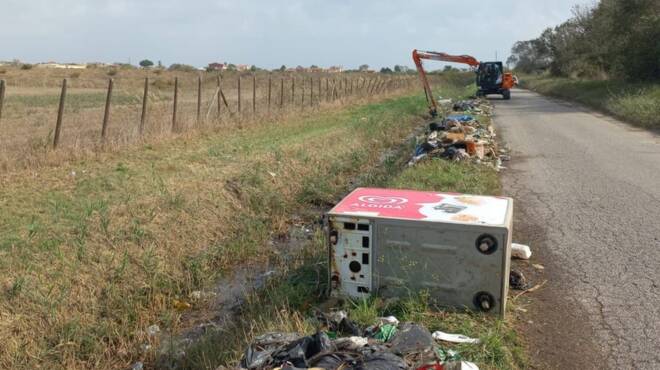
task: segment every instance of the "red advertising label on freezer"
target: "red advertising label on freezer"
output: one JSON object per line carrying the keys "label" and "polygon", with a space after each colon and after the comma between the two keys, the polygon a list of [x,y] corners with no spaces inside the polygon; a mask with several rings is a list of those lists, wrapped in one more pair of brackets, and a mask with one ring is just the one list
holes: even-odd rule
{"label": "red advertising label on freezer", "polygon": [[511,198],[472,195],[453,193],[429,192],[395,189],[365,188],[357,188],[333,208],[329,213],[333,215],[360,216],[400,219],[462,223],[469,224],[494,225],[501,225],[505,224]]}

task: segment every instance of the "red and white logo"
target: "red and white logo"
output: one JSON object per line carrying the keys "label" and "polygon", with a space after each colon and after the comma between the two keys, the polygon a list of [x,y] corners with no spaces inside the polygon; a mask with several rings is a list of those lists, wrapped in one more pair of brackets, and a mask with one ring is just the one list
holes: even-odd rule
{"label": "red and white logo", "polygon": [[386,196],[370,195],[366,195],[358,197],[359,201],[370,204],[381,205],[402,205],[408,202],[408,199],[401,197]]}

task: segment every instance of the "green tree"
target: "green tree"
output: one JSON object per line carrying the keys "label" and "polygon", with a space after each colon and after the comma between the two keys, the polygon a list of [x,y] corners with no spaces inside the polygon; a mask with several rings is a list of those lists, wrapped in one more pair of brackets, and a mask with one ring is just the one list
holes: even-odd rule
{"label": "green tree", "polygon": [[362,72],[368,71],[369,69],[369,65],[365,64],[363,64],[359,66],[358,70]]}
{"label": "green tree", "polygon": [[283,65],[278,69],[283,72],[286,71],[286,67],[287,66]]}
{"label": "green tree", "polygon": [[141,61],[140,60],[139,65],[144,68],[149,68],[153,66],[154,64],[151,60],[145,59]]}

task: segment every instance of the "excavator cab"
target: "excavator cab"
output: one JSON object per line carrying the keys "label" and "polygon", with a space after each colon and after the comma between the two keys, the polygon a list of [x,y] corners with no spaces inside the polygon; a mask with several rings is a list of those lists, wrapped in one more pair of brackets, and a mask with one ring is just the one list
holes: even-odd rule
{"label": "excavator cab", "polygon": [[476,70],[476,84],[478,88],[477,93],[478,96],[485,96],[489,94],[501,94],[505,100],[510,99],[510,90],[514,83],[512,74],[504,71],[502,62],[481,62]]}

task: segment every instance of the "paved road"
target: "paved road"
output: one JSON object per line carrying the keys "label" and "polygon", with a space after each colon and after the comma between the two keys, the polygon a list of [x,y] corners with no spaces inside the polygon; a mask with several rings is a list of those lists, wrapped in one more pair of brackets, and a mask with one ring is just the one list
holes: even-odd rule
{"label": "paved road", "polygon": [[495,123],[512,151],[512,159],[503,177],[505,194],[517,200],[514,240],[530,242],[535,253],[534,262],[544,264],[546,269],[532,278],[538,281],[548,279],[547,287],[540,291],[525,318],[525,331],[531,343],[536,368],[589,369],[593,368],[632,369],[660,369],[660,218],[660,137],[573,105],[549,99],[525,90],[516,90],[510,101],[496,101]]}

